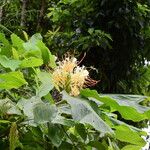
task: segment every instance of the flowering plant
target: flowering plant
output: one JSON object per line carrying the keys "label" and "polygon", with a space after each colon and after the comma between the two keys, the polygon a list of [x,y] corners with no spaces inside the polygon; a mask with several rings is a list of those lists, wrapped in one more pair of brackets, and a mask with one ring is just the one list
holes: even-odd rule
{"label": "flowering plant", "polygon": [[58,64],[58,67],[56,67],[52,75],[53,81],[54,84],[56,88],[60,91],[61,89],[65,89],[70,95],[75,96],[79,95],[81,89],[82,89],[89,86],[93,85],[94,82],[97,83],[97,81],[93,80],[89,77],[89,72],[86,68],[85,66],[80,67],[78,62],[76,58],[74,57],[66,57],[63,61],[59,61],[57,64]]}

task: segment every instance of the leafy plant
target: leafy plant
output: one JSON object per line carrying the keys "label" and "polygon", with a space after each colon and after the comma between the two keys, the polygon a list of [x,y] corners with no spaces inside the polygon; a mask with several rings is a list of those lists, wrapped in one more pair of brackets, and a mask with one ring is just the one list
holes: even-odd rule
{"label": "leafy plant", "polygon": [[[88,89],[82,89],[79,96],[72,96],[62,89],[61,96],[60,101],[55,101],[55,97],[51,94],[54,89],[52,78],[52,72],[56,69],[55,57],[49,50],[42,41],[42,38],[40,34],[36,34],[24,41],[14,34],[11,35],[11,42],[7,40],[3,34],[0,34],[1,49],[0,54],[0,103],[0,147],[5,150],[5,149],[16,150],[14,149],[32,150],[36,149],[41,150],[55,149],[64,150],[68,149],[77,150],[92,150],[92,148],[106,150],[126,150],[131,149],[140,150],[145,144],[145,142],[141,136],[145,136],[147,134],[141,130],[137,124],[150,118],[150,111],[148,107],[140,105],[148,97],[135,95],[118,95],[114,94],[108,95],[98,94],[97,91]],[[50,68],[49,72],[46,68]]]}
{"label": "leafy plant", "polygon": [[[101,84],[98,84],[95,88],[99,91],[107,93],[134,93],[139,94],[147,93],[147,91],[144,91],[145,87],[142,83],[138,85],[136,83],[137,78],[143,73],[143,67],[145,64],[145,60],[149,60],[149,27],[150,23],[149,21],[150,13],[149,9],[150,3],[149,1],[138,1],[134,0],[132,1],[128,0],[124,1],[117,0],[113,1],[105,0],[92,0],[94,1],[86,0],[77,1],[75,0],[63,0],[59,1],[50,1],[49,11],[48,16],[52,23],[52,28],[47,32],[46,37],[47,42],[53,51],[57,53],[61,56],[63,52],[70,51],[75,51],[81,58],[84,52],[86,52],[86,57],[82,63],[87,66],[91,65],[98,69],[98,73],[91,74],[98,79],[97,80],[101,79]],[[145,84],[149,81],[146,79]],[[129,92],[128,87],[131,87]],[[125,86],[126,88],[122,87]]]}

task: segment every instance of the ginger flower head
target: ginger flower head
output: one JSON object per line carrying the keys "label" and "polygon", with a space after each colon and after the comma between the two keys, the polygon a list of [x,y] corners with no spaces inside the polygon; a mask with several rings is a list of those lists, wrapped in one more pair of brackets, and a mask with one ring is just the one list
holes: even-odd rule
{"label": "ginger flower head", "polygon": [[52,74],[52,79],[55,86],[58,90],[66,90],[70,95],[75,96],[79,95],[81,89],[82,89],[87,86],[90,86],[91,83],[96,80],[93,80],[89,78],[89,73],[87,69],[84,66],[80,67],[78,66],[78,62],[76,58],[74,57],[68,57],[64,59],[66,60],[60,61],[58,62],[58,66],[57,66]]}

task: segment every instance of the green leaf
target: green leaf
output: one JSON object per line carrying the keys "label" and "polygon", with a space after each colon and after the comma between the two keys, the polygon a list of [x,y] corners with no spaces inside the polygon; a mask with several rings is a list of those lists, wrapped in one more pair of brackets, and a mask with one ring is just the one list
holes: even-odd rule
{"label": "green leaf", "polygon": [[101,143],[98,141],[91,141],[87,144],[90,146],[95,148],[99,150],[106,150],[105,146]]}
{"label": "green leaf", "polygon": [[143,147],[146,143],[142,137],[140,137],[138,133],[132,130],[128,127],[124,125],[120,125],[122,126],[116,126],[115,129],[116,129],[115,133],[115,137],[119,140],[123,142],[125,142],[139,146]]}
{"label": "green leaf", "polygon": [[37,42],[39,42],[39,38],[38,40],[34,35],[30,38],[30,40],[23,44],[23,46],[25,50],[24,56],[27,58],[28,57],[33,57],[42,58],[42,54],[40,49],[37,45]]}
{"label": "green leaf", "polygon": [[[66,92],[63,92],[63,99],[67,101],[70,104],[72,112],[72,116],[74,120],[79,121],[81,123],[85,123],[89,124],[97,130],[105,134],[106,133],[113,133],[113,132],[110,127],[106,124],[87,101],[83,99],[69,96]],[[98,107],[97,108],[98,110]]]}
{"label": "green leaf", "polygon": [[20,36],[19,38],[16,34],[11,34],[11,38],[13,46],[13,47],[17,48],[19,53],[22,54],[20,53],[24,52],[23,44],[24,42],[21,38],[20,40]]}
{"label": "green leaf", "polygon": [[124,147],[120,150],[141,150],[141,146],[132,145],[128,145]]}
{"label": "green leaf", "polygon": [[0,120],[0,124],[7,124],[12,123],[10,121],[6,120]]}
{"label": "green leaf", "polygon": [[36,42],[40,40],[41,42],[42,38],[42,37],[40,33],[37,33],[35,34],[31,37],[29,41],[32,43],[38,43]]}
{"label": "green leaf", "polygon": [[[34,50],[30,49],[26,51],[25,52],[23,55],[25,58],[36,57],[36,58],[40,58],[41,60],[42,56],[41,52],[39,48],[35,49],[32,49]],[[27,44],[28,46],[29,46],[29,44]],[[30,47],[31,45],[30,43]],[[33,43],[33,45],[34,45],[34,44]],[[33,47],[31,47],[31,48],[32,48]]]}
{"label": "green leaf", "polygon": [[16,89],[20,87],[25,84],[27,84],[27,83],[24,78],[22,73],[18,71],[14,72],[12,72],[8,73],[0,74],[0,89],[9,89],[16,88]]}
{"label": "green leaf", "polygon": [[89,28],[88,31],[88,33],[92,35],[94,31],[94,28]]}
{"label": "green leaf", "polygon": [[35,123],[40,123],[38,124],[50,122],[56,117],[57,113],[57,109],[55,105],[51,105],[44,103],[39,103],[37,104],[36,104],[33,110],[34,118]]}
{"label": "green leaf", "polygon": [[[49,101],[51,105],[52,104],[55,104],[55,101],[50,93],[46,94],[47,95],[43,94],[45,95],[44,98],[44,99]],[[41,97],[40,93],[39,96]]]}
{"label": "green leaf", "polygon": [[39,74],[38,72],[38,77],[41,82],[41,84],[37,92],[39,92],[36,94],[40,97],[42,97],[46,95],[53,89],[54,85],[52,84],[51,75],[50,73],[44,72],[40,72]]}
{"label": "green leaf", "polygon": [[37,58],[33,57],[31,57],[26,59],[25,59],[21,62],[20,67],[22,68],[35,67],[41,66],[43,63],[42,59]]}
{"label": "green leaf", "polygon": [[4,34],[0,33],[0,43],[2,43],[2,46],[0,46],[1,51],[0,52],[1,55],[5,55],[9,57],[11,56],[12,52],[11,51],[11,47],[12,47],[7,39],[6,39]]}
{"label": "green leaf", "polygon": [[49,65],[51,68],[55,68],[57,66],[55,61],[56,59],[56,57],[50,53],[50,60]]}
{"label": "green leaf", "polygon": [[13,71],[15,71],[19,66],[21,62],[22,61],[12,59],[8,59],[6,56],[2,55],[0,55],[0,64],[5,68],[9,68]]}
{"label": "green leaf", "polygon": [[22,111],[23,109],[23,113],[25,114],[25,117],[26,115],[28,120],[32,120],[33,122],[34,117],[33,110],[36,105],[36,104],[41,103],[42,103],[41,99],[38,97],[33,97],[29,99],[23,99],[19,100],[19,103],[18,101],[17,105]]}
{"label": "green leaf", "polygon": [[27,42],[23,44],[24,49],[28,52],[29,51],[40,51],[40,50],[36,44],[35,43],[31,43],[30,41]]}
{"label": "green leaf", "polygon": [[133,120],[131,121],[137,122],[147,119],[147,116],[144,114],[139,113],[136,109],[131,107],[126,106],[123,106],[119,107],[118,111],[119,111],[122,117],[128,120]]}
{"label": "green leaf", "polygon": [[75,122],[71,119],[68,119],[59,115],[58,114],[54,120],[52,120],[52,123],[57,124],[59,124],[70,127],[75,126]]}
{"label": "green leaf", "polygon": [[80,94],[85,97],[89,99],[94,98],[96,103],[96,100],[101,102],[106,105],[110,106],[111,110],[111,111],[115,111],[119,109],[119,105],[116,101],[109,97],[103,96],[103,97],[98,94],[96,90],[85,89],[81,91]]}
{"label": "green leaf", "polygon": [[11,107],[11,101],[10,100],[6,98],[7,99],[1,99],[0,102],[0,116],[2,116],[6,115],[6,114]]}
{"label": "green leaf", "polygon": [[12,48],[12,54],[14,59],[19,60],[19,55],[16,49],[14,48]]}
{"label": "green leaf", "polygon": [[73,145],[67,142],[62,142],[62,143],[59,148],[59,150],[72,150],[73,149]]}
{"label": "green leaf", "polygon": [[63,140],[64,134],[64,132],[61,126],[56,124],[52,124],[50,122],[48,125],[48,136],[52,142],[54,146],[59,147],[61,144]]}
{"label": "green leaf", "polygon": [[39,41],[37,44],[38,48],[39,47],[41,51],[44,64],[48,64],[48,63],[50,60],[50,51],[49,50],[42,41]]}
{"label": "green leaf", "polygon": [[84,125],[82,124],[76,124],[75,128],[78,133],[84,141],[85,141],[87,137],[87,133]]}
{"label": "green leaf", "polygon": [[[89,99],[93,100],[93,97],[95,102],[96,100],[102,102],[104,104],[105,108],[108,107],[109,107],[111,112],[118,111],[124,119],[131,120],[135,122],[141,121],[147,119],[148,119],[149,112],[148,114],[144,113],[141,113],[147,110],[150,110],[148,109],[147,108],[142,106],[140,107],[140,105],[134,107],[137,107],[135,108],[134,108],[130,106],[128,106],[128,104],[122,101],[123,102],[118,101],[110,97],[106,96],[102,96],[97,93],[97,91],[93,90],[85,89],[81,91],[81,95]],[[138,107],[138,111],[140,109],[140,112],[138,112],[136,108]],[[123,105],[127,104],[126,105],[126,106]],[[102,105],[101,107],[103,107]]]}
{"label": "green leaf", "polygon": [[132,107],[131,106],[137,110],[138,112],[143,113],[149,110],[149,108],[141,105],[139,103],[143,101],[148,97],[140,95],[135,95],[119,94],[104,94],[104,96],[108,96],[114,99],[119,105],[124,106],[128,106]]}
{"label": "green leaf", "polygon": [[20,110],[16,107],[16,104],[9,99],[7,98],[0,100],[0,115],[2,116],[8,114],[6,115],[18,114],[16,115],[21,115],[21,114]]}

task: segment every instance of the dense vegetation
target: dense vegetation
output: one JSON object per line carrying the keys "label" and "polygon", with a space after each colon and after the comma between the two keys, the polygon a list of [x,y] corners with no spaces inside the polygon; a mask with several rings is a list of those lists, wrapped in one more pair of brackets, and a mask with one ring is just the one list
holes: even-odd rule
{"label": "dense vegetation", "polygon": [[[4,150],[35,150],[95,150],[140,150],[146,143],[142,136],[148,135],[140,129],[146,126],[150,116],[149,102],[150,88],[150,67],[148,64],[150,60],[150,2],[137,0],[116,0],[112,1],[104,0],[41,0],[37,1],[27,0],[1,0],[0,3],[0,148]],[[122,93],[120,94],[101,94],[103,93]],[[133,94],[141,94],[139,95],[127,95],[124,93]]]}
{"label": "dense vegetation", "polygon": [[40,31],[44,37],[46,43],[52,52],[60,56],[67,51],[75,52],[80,59],[86,51],[86,56],[83,62],[86,66],[94,66],[99,72],[93,72],[94,77],[101,81],[96,87],[97,91],[108,93],[126,93],[149,94],[149,82],[150,80],[148,75],[149,69],[143,66],[145,65],[145,60],[150,61],[150,56],[149,49],[150,31],[149,27],[150,21],[149,0],[144,1],[136,0],[131,1],[129,0],[117,0],[109,2],[108,0],[80,0],[82,1],[74,0],[42,0],[34,2],[30,0],[16,0],[12,1],[8,0],[2,0],[0,3],[1,7],[0,20],[1,24],[0,29],[8,35],[13,31],[22,37],[22,30],[24,30],[30,35]]}
{"label": "dense vegetation", "polygon": [[[138,150],[145,145],[145,141],[140,137],[146,135],[146,133],[140,130],[139,128],[138,122],[143,122],[150,118],[150,112],[148,107],[140,105],[140,103],[148,100],[146,96],[128,95],[119,95],[115,94],[105,95],[99,95],[95,90],[85,89],[81,89],[80,95],[69,96],[70,91],[67,90],[70,84],[69,77],[64,84],[66,88],[64,92],[64,87],[61,87],[62,91],[61,94],[54,94],[56,91],[53,86],[57,87],[53,81],[54,74],[52,70],[57,70],[57,65],[55,62],[55,57],[49,50],[42,41],[42,37],[38,34],[33,35],[29,40],[26,33],[25,35],[27,41],[24,41],[14,34],[11,35],[11,42],[7,40],[3,34],[0,34],[1,40],[3,44],[1,47],[0,58],[1,69],[0,82],[1,97],[0,104],[0,148],[14,150],[17,148],[26,150],[35,149],[43,150],[46,149],[81,149],[90,150],[93,148],[105,150],[105,149],[114,150],[119,149],[126,150],[133,149]],[[51,68],[48,72],[43,68]],[[78,80],[79,76],[74,80]],[[59,80],[63,82],[65,80]]]}

